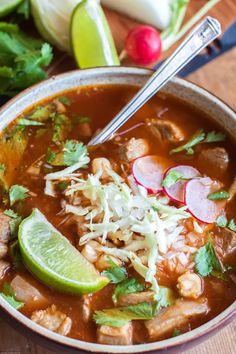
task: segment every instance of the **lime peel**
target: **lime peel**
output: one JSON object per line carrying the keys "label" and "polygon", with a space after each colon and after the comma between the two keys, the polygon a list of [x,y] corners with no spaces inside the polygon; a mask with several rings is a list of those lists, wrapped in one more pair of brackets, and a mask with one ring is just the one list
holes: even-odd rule
{"label": "lime peel", "polygon": [[52,225],[38,209],[34,209],[29,217],[23,220],[19,228],[19,244],[24,264],[33,274],[45,284],[62,292],[73,294],[84,294],[96,292],[108,284],[109,280],[107,278],[100,275],[92,264],[87,261],[73,245]]}

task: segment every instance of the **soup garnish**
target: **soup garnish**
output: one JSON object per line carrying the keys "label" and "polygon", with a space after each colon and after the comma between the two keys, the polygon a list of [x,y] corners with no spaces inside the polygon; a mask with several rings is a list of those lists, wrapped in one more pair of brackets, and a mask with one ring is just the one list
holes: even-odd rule
{"label": "soup garnish", "polygon": [[0,218],[0,276],[1,296],[13,306],[38,324],[57,333],[82,340],[107,344],[122,345],[144,343],[180,335],[199,326],[217,315],[236,299],[235,255],[236,251],[235,202],[235,171],[236,163],[230,138],[204,114],[169,96],[160,94],[148,102],[124,128],[106,143],[88,148],[86,144],[97,130],[103,127],[132,96],[136,89],[130,86],[96,86],[67,92],[48,100],[24,113],[3,131],[0,143],[0,175],[2,200]]}

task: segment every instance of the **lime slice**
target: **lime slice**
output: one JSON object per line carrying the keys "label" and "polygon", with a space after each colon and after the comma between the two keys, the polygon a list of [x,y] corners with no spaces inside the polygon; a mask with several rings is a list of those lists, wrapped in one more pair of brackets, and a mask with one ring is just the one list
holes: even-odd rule
{"label": "lime slice", "polygon": [[84,68],[102,66],[111,66],[120,64],[111,32],[105,16],[102,9],[97,0],[84,0],[77,5],[72,15],[71,24],[71,36],[72,46],[75,58],[79,67]]}
{"label": "lime slice", "polygon": [[0,17],[3,17],[12,12],[23,0],[1,0],[0,3]]}
{"label": "lime slice", "polygon": [[19,231],[19,243],[23,261],[27,268],[38,278],[47,285],[65,293],[78,294],[83,294],[95,292],[101,289],[108,283],[108,279],[100,275],[91,263],[89,263],[71,243],[50,224],[42,213],[38,209],[34,209],[31,215],[20,224]]}

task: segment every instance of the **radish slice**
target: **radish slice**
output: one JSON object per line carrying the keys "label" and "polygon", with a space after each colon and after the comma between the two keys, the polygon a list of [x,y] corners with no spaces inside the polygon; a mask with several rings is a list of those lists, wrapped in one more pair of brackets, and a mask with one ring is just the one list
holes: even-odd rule
{"label": "radish slice", "polygon": [[226,200],[217,201],[213,201],[208,199],[208,195],[215,192],[219,190],[223,186],[218,182],[214,181],[208,177],[203,177],[205,178],[201,178],[190,180],[192,181],[187,182],[185,190],[185,202],[187,206],[190,213],[197,219],[202,222],[207,223],[211,223],[215,222],[218,216],[222,214],[226,204]]}
{"label": "radish slice", "polygon": [[[168,197],[175,202],[184,203],[184,198],[185,186],[187,182],[188,181],[182,180],[180,180],[174,184],[170,187],[164,187],[164,190]],[[172,167],[165,172],[164,178],[172,171],[176,171],[182,174],[183,178],[190,179],[197,177],[200,177],[200,173],[198,170],[191,166],[187,165],[177,165],[179,166]]]}
{"label": "radish slice", "polygon": [[164,172],[168,165],[168,162],[164,159],[158,156],[153,156],[150,155],[138,158],[133,162],[132,171],[133,176],[136,182],[147,189],[149,193],[157,193],[163,190],[162,184],[163,176]]}

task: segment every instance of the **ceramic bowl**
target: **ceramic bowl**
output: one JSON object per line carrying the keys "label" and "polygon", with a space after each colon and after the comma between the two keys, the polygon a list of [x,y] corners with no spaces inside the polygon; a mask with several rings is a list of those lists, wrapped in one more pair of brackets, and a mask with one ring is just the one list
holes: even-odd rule
{"label": "ceramic bowl", "polygon": [[[24,334],[29,336],[40,344],[48,347],[57,352],[64,353],[118,353],[154,353],[168,351],[168,353],[181,351],[191,346],[195,345],[213,333],[218,331],[234,318],[236,311],[236,302],[216,317],[207,323],[189,332],[177,337],[157,342],[145,344],[128,346],[111,346],[85,342],[62,336],[48,330],[38,325],[10,306],[4,299],[0,297],[0,308],[3,316],[13,326]],[[31,106],[36,104],[48,97],[56,95],[64,91],[83,86],[105,84],[122,84],[143,85],[151,75],[153,71],[137,68],[114,67],[108,68],[100,68],[74,71],[53,77],[52,78],[24,91],[6,104],[0,111],[0,131],[16,118],[20,114]],[[181,100],[197,108],[211,116],[213,120],[217,121],[236,140],[236,113],[224,103],[210,93],[199,87],[182,79],[176,78],[163,88],[162,92],[168,93]]]}

